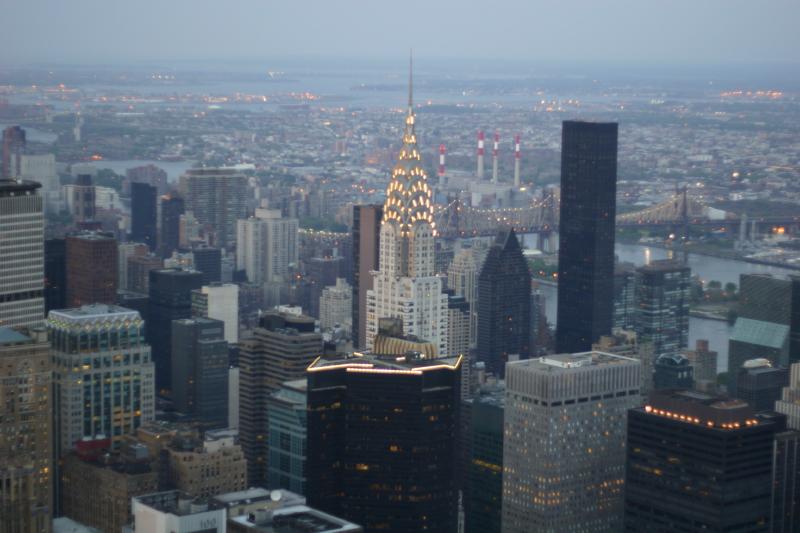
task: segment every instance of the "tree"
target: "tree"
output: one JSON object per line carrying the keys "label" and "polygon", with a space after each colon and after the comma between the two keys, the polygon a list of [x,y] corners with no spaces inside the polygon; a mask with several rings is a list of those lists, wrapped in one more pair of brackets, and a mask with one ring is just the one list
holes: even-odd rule
{"label": "tree", "polygon": [[707,287],[710,289],[721,289],[723,284],[719,281],[715,280],[711,280],[708,284]]}
{"label": "tree", "polygon": [[734,282],[729,282],[725,284],[725,292],[729,294],[730,296],[734,296],[736,294],[737,290],[737,286]]}

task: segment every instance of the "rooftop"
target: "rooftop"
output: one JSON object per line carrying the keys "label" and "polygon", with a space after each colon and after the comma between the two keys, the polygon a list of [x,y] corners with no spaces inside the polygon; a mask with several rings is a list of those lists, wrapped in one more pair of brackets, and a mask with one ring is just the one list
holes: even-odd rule
{"label": "rooftop", "polygon": [[41,188],[41,184],[37,182],[33,181],[17,179],[0,179],[0,197],[19,196],[27,196],[35,193],[36,189]]}
{"label": "rooftop", "polygon": [[259,487],[251,487],[249,489],[217,495],[211,498],[211,505],[214,507],[224,507],[229,508],[261,502],[269,503],[271,508],[277,508],[287,506],[303,505],[306,501],[304,496],[285,490],[270,490]]}
{"label": "rooftop", "polygon": [[548,372],[563,372],[578,368],[592,367],[613,365],[627,363],[639,363],[636,359],[624,356],[612,354],[595,350],[593,351],[570,354],[554,354],[532,359],[511,362],[510,364],[524,366],[541,371]]}
{"label": "rooftop", "polygon": [[421,357],[416,352],[408,354],[393,356],[378,355],[356,352],[352,354],[336,354],[319,356],[308,368],[309,373],[327,370],[344,369],[348,372],[369,372],[378,373],[421,374],[426,371],[438,369],[449,369],[454,370],[458,368],[462,361],[462,356],[430,359]]}
{"label": "rooftop", "polygon": [[92,322],[101,321],[105,323],[112,319],[116,321],[122,320],[129,321],[142,321],[139,312],[131,309],[115,305],[103,304],[91,304],[76,308],[50,311],[48,317],[48,321],[52,324],[62,321],[67,322]]}
{"label": "rooftop", "polygon": [[251,513],[247,516],[240,516],[228,519],[240,527],[251,528],[254,532],[265,533],[352,533],[364,531],[361,527],[355,524],[304,505],[296,505],[271,511]]}
{"label": "rooftop", "polygon": [[690,390],[676,390],[672,391],[657,391],[652,394],[647,405],[636,409],[654,416],[662,416],[677,421],[706,427],[710,429],[722,429],[729,430],[746,428],[756,426],[768,420],[763,417],[756,415],[756,411],[748,404],[742,400],[712,395]]}
{"label": "rooftop", "polygon": [[30,337],[27,336],[13,329],[6,327],[0,327],[0,344],[6,345],[7,344],[17,344],[31,341]]}
{"label": "rooftop", "polygon": [[781,349],[783,346],[789,333],[789,326],[775,323],[739,317],[736,321],[731,335],[729,340],[777,349]]}

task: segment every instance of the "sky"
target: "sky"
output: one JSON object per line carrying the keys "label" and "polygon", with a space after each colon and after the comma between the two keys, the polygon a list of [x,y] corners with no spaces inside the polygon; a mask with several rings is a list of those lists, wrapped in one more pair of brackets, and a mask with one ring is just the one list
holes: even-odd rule
{"label": "sky", "polygon": [[0,65],[53,64],[120,64],[151,61],[252,60],[275,58],[399,58],[413,48],[417,57],[448,59],[504,59],[546,63],[585,62],[648,65],[800,64],[800,0],[483,0],[215,0],[0,0],[0,13],[4,21],[0,33]]}

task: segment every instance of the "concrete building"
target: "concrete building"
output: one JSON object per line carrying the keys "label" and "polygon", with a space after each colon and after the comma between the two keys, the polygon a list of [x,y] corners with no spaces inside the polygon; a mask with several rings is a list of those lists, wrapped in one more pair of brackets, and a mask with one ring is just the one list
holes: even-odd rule
{"label": "concrete building", "polygon": [[306,494],[306,472],[307,423],[306,419],[307,399],[307,383],[306,379],[283,382],[278,390],[270,395],[267,401],[268,437],[269,452],[268,469],[268,487],[274,489],[286,489],[299,494]]}
{"label": "concrete building", "polygon": [[246,478],[247,467],[242,449],[236,439],[236,432],[230,430],[206,431],[203,440],[176,438],[167,446],[169,475],[172,486],[196,498],[208,498],[217,494],[244,490],[248,486]]}
{"label": "concrete building", "polygon": [[136,256],[142,256],[148,254],[148,246],[142,243],[132,242],[124,242],[117,245],[118,258],[117,262],[118,268],[118,274],[117,278],[119,290],[130,290],[128,271],[128,258]]}
{"label": "concrete building", "polygon": [[163,268],[163,262],[161,258],[153,254],[148,253],[144,255],[136,255],[127,259],[127,290],[145,295],[149,294],[149,286],[150,272],[154,270],[159,270]]}
{"label": "concrete building", "polygon": [[237,247],[237,220],[245,218],[246,214],[249,189],[246,176],[231,168],[204,168],[202,169],[190,169],[180,178],[181,188],[185,194],[186,211],[191,211],[207,233],[214,236],[211,244],[231,250]]}
{"label": "concrete building", "polygon": [[3,131],[2,138],[2,176],[3,181],[20,177],[20,160],[26,148],[26,131],[18,125],[6,127]]}
{"label": "concrete building", "polygon": [[151,359],[150,346],[144,341],[144,324],[138,312],[112,305],[97,304],[71,309],[50,312],[47,322],[53,352],[57,391],[55,401],[58,424],[57,456],[71,450],[77,442],[85,438],[108,437],[116,449],[126,435],[131,434],[143,423],[154,419],[155,411],[154,365]]}
{"label": "concrete building", "polygon": [[109,234],[93,231],[87,231],[66,236],[66,269],[67,291],[67,305],[74,308],[93,304],[115,304],[117,296],[118,255],[116,239]]}
{"label": "concrete building", "polygon": [[489,248],[481,241],[476,241],[469,246],[464,246],[454,257],[448,269],[447,278],[447,287],[454,291],[455,295],[464,297],[470,306],[470,348],[476,347],[477,343],[478,317],[478,279]]}
{"label": "concrete building", "polygon": [[245,270],[249,282],[255,283],[278,282],[288,280],[289,266],[298,262],[298,233],[299,223],[296,218],[282,218],[280,210],[257,208],[254,217],[237,221],[237,268]]}
{"label": "concrete building", "polygon": [[642,342],[652,342],[656,357],[663,355],[676,356],[688,347],[690,282],[691,272],[690,268],[679,261],[665,260],[655,261],[636,269],[636,312],[634,318],[635,331]]}
{"label": "concrete building", "polygon": [[0,389],[3,399],[0,403],[0,531],[19,533],[47,533],[51,531],[54,468],[52,450],[53,423],[52,400],[52,366],[47,335],[43,329],[17,330],[0,327]]}
{"label": "concrete building", "polygon": [[219,320],[198,317],[190,319],[172,320],[172,345],[171,354],[172,376],[172,398],[175,409],[181,413],[187,415],[202,427],[211,428],[228,428],[228,344],[223,337],[224,324]]}
{"label": "concrete building", "polygon": [[506,370],[505,432],[503,460],[503,533],[578,531],[618,531],[621,526],[625,470],[626,415],[628,410],[640,405],[641,363],[635,359],[601,352],[587,352],[575,354],[561,354],[508,363]]}
{"label": "concrete building", "polygon": [[192,291],[192,316],[210,318],[224,322],[224,337],[227,342],[233,345],[239,341],[239,286],[231,283],[222,283],[216,282]]}
{"label": "concrete building", "polygon": [[320,328],[323,330],[331,329],[335,326],[340,326],[349,334],[352,329],[352,295],[353,289],[344,278],[337,278],[335,286],[325,287],[322,291],[319,304],[320,310]]}
{"label": "concrete building", "polygon": [[673,355],[664,354],[656,357],[654,366],[653,381],[655,390],[688,389],[694,389],[693,367],[687,357],[681,354]]}
{"label": "concrete building", "polygon": [[435,344],[439,354],[445,354],[447,347],[447,297],[442,290],[442,278],[435,275],[434,253],[435,224],[433,220],[432,197],[417,142],[413,103],[409,101],[402,140],[403,144],[388,187],[380,230],[379,269],[372,272],[373,288],[367,291],[366,350],[372,350],[378,332],[379,320],[383,318],[401,318],[403,333]]}
{"label": "concrete building", "polygon": [[694,374],[695,386],[698,390],[711,393],[715,391],[717,386],[717,364],[718,352],[709,350],[709,344],[708,340],[698,339],[694,350],[689,350],[684,353],[688,359],[694,370]]}
{"label": "concrete building", "polygon": [[786,415],[787,419],[787,427],[796,430],[800,430],[800,363],[795,363],[790,368],[789,384],[783,388],[781,398],[775,404],[775,411]]}
{"label": "concrete building", "polygon": [[166,492],[154,493],[133,498],[133,529],[128,530],[128,533],[138,532],[155,533],[226,533],[226,509],[218,509],[210,510],[207,503],[202,500],[197,500],[178,490],[172,490]]}
{"label": "concrete building", "polygon": [[65,201],[68,211],[73,215],[75,222],[79,223],[96,220],[96,188],[93,183],[93,179],[91,174],[77,174],[74,184],[63,185]]}
{"label": "concrete building", "polygon": [[20,158],[20,172],[19,177],[28,180],[37,182],[42,185],[41,193],[44,200],[44,208],[47,213],[52,213],[57,214],[64,208],[63,191],[56,170],[55,154],[22,154]]}
{"label": "concrete building", "polygon": [[783,388],[789,385],[789,369],[782,367],[775,367],[767,359],[752,359],[744,363],[735,379],[737,380],[737,398],[748,403],[756,412],[771,411],[776,410],[776,402],[781,399]]}
{"label": "concrete building", "polygon": [[253,337],[240,341],[239,367],[240,371],[240,414],[239,419],[242,446],[248,461],[248,483],[253,486],[265,484],[267,479],[268,448],[269,444],[267,404],[270,394],[278,390],[283,382],[304,378],[307,366],[322,352],[322,335],[315,331],[314,320],[310,317],[277,311],[268,313],[262,316],[259,327],[255,328]]}
{"label": "concrete building", "polygon": [[602,336],[597,343],[593,344],[592,350],[602,352],[633,358],[640,361],[642,370],[642,384],[640,390],[642,398],[646,398],[654,388],[654,371],[655,357],[652,344],[647,342],[640,342],[635,332],[628,330],[614,330],[612,335]]}
{"label": "concrete building", "polygon": [[380,226],[383,214],[381,205],[354,205],[353,210],[353,224],[352,229],[353,251],[353,278],[352,319],[352,335],[355,348],[363,349],[366,344],[366,313],[367,292],[372,289],[373,278],[371,272],[379,269],[379,250]]}
{"label": "concrete building", "polygon": [[39,193],[40,185],[36,182],[16,180],[0,180],[0,325],[5,327],[40,326],[44,320],[44,221],[42,199]]}

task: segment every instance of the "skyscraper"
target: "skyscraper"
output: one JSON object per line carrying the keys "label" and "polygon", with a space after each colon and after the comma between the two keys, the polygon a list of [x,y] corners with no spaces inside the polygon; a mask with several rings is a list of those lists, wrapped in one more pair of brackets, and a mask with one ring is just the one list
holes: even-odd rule
{"label": "skyscraper", "polygon": [[175,408],[180,412],[189,416],[204,427],[211,428],[227,428],[228,408],[228,344],[223,337],[224,323],[218,320],[200,317],[191,319],[172,320],[172,346],[171,353],[172,375],[172,398]]}
{"label": "skyscraper", "polygon": [[238,241],[236,262],[237,268],[245,270],[249,282],[262,283],[287,280],[289,273],[289,265],[298,263],[298,220],[294,218],[283,218],[279,210],[257,208],[254,216],[237,222]]}
{"label": "skyscraper", "polygon": [[91,174],[80,174],[76,176],[75,183],[69,187],[65,187],[67,198],[66,197],[67,204],[78,223],[93,221],[96,217],[96,191]]}
{"label": "skyscraper", "polygon": [[794,363],[790,368],[789,384],[783,388],[781,398],[775,403],[775,410],[787,416],[787,426],[792,429],[800,430],[800,363]]}
{"label": "skyscraper", "polygon": [[382,206],[376,205],[353,205],[353,227],[352,231],[353,247],[353,262],[354,278],[352,307],[352,322],[354,346],[359,349],[366,346],[366,317],[367,292],[372,289],[373,280],[372,271],[378,270],[381,220],[383,216]]}
{"label": "skyscraper", "polygon": [[454,291],[455,295],[463,296],[470,305],[470,347],[473,348],[477,346],[479,276],[488,252],[488,247],[481,241],[476,241],[468,246],[463,246],[459,252],[455,255],[448,269],[448,275],[447,286]]}
{"label": "skyscraper", "polygon": [[306,494],[306,464],[307,436],[307,382],[305,378],[282,383],[277,391],[271,394],[267,401],[267,413],[269,433],[268,487],[272,489],[286,489],[298,494]]}
{"label": "skyscraper", "polygon": [[730,377],[737,380],[737,397],[746,402],[757,412],[770,411],[776,410],[776,402],[780,399],[784,387],[788,386],[790,376],[789,369],[782,367],[775,367],[767,359],[753,359],[745,362],[739,370],[738,375]]}
{"label": "skyscraper", "polygon": [[199,246],[192,249],[193,263],[193,268],[203,274],[203,284],[208,285],[221,282],[222,278],[221,272],[222,266],[221,260],[222,256],[220,249],[206,246]]}
{"label": "skyscraper", "polygon": [[307,496],[309,504],[324,511],[362,524],[366,531],[383,531],[390,533],[417,531],[456,532],[457,494],[455,483],[456,443],[459,407],[460,358],[420,359],[409,356],[322,356],[308,368],[308,419]]}
{"label": "skyscraper", "polygon": [[525,533],[533,531],[619,531],[622,519],[625,466],[625,421],[627,410],[640,405],[641,364],[635,359],[598,352],[585,352],[576,354],[560,354],[509,363],[506,369],[505,430],[503,462],[503,532],[508,533]]}
{"label": "skyscraper", "polygon": [[421,155],[417,145],[411,79],[409,79],[409,98],[401,149],[386,194],[380,231],[379,258],[379,270],[373,273],[373,287],[367,293],[366,348],[372,349],[380,318],[401,318],[403,334],[412,335],[432,343],[437,347],[439,354],[445,354],[447,346],[447,297],[442,290],[442,279],[434,274],[434,248],[435,226],[433,219],[432,192],[428,185],[427,176],[422,166]]}
{"label": "skyscraper", "polygon": [[635,329],[638,339],[642,342],[652,342],[656,356],[664,355],[677,356],[688,347],[689,323],[690,276],[691,272],[689,267],[677,261],[663,260],[639,267],[636,271],[636,311],[634,317]]}
{"label": "skyscraper", "polygon": [[159,247],[159,255],[162,257],[169,257],[180,245],[180,219],[184,212],[185,208],[183,199],[174,192],[161,197],[161,217]]}
{"label": "skyscraper", "polygon": [[635,407],[628,414],[627,470],[625,494],[625,531],[632,533],[644,532],[769,531],[773,442],[775,434],[784,429],[785,420],[782,415],[759,416],[746,403],[691,391],[655,393],[644,407]]}
{"label": "skyscraper", "polygon": [[343,278],[337,278],[335,286],[327,287],[323,289],[320,299],[320,327],[322,330],[331,329],[338,325],[343,328],[349,334],[351,330],[352,308],[352,295],[353,289]]}
{"label": "skyscraper", "polygon": [[466,437],[469,441],[469,453],[466,476],[465,499],[465,533],[500,533],[502,520],[502,493],[505,390],[500,389],[495,391],[487,391],[469,400],[470,418],[469,433]]}
{"label": "skyscraper", "polygon": [[193,291],[191,296],[192,304],[192,315],[196,317],[205,317],[222,321],[224,325],[224,338],[228,343],[235,344],[239,339],[239,286],[234,284],[211,283]]}
{"label": "skyscraper", "polygon": [[66,255],[67,305],[71,307],[78,307],[97,303],[110,304],[116,304],[117,292],[118,261],[117,240],[108,234],[88,231],[66,236]]}
{"label": "skyscraper", "polygon": [[237,233],[237,220],[246,217],[248,190],[247,177],[232,168],[203,168],[201,169],[189,169],[181,178],[181,184],[186,194],[186,210],[192,212],[197,219],[208,231],[214,235],[213,244],[231,250],[236,247]]}
{"label": "skyscraper", "polygon": [[564,121],[562,131],[560,222],[559,229],[559,271],[556,352],[569,353],[585,351],[601,336],[611,334],[613,318],[614,259],[618,125],[614,123],[598,123],[574,121]]}
{"label": "skyscraper", "polygon": [[314,320],[308,316],[291,314],[283,312],[269,312],[260,319],[260,327],[254,328],[253,337],[241,341],[239,358],[240,376],[240,431],[242,446],[248,461],[248,481],[251,486],[266,483],[269,439],[268,433],[267,404],[270,394],[278,390],[282,383],[304,377],[306,368],[322,351],[322,335],[315,331]]}
{"label": "skyscraper", "polygon": [[144,324],[138,312],[112,305],[94,304],[72,309],[49,312],[47,324],[50,334],[56,371],[57,439],[58,455],[66,453],[80,440],[86,437],[96,438],[100,436],[110,439],[115,447],[119,446],[124,435],[131,434],[144,422],[155,419],[154,365],[151,360],[151,350],[144,338]]}
{"label": "skyscraper", "polygon": [[202,275],[198,272],[190,270],[171,269],[150,270],[148,314],[147,339],[153,349],[152,359],[156,367],[156,387],[162,393],[171,390],[171,348],[172,320],[191,318],[192,314],[191,301],[192,291],[202,286]]}
{"label": "skyscraper", "polygon": [[135,182],[131,184],[131,240],[138,242],[144,243],[149,247],[151,251],[155,250],[157,243],[157,187],[144,183]]}
{"label": "skyscraper", "polygon": [[55,309],[62,309],[66,307],[66,244],[64,239],[47,239],[44,244],[44,274],[45,272],[44,287],[45,313]]}
{"label": "skyscraper", "polygon": [[530,336],[531,277],[527,263],[524,258],[517,238],[513,230],[504,231],[499,233],[485,260],[478,279],[478,321],[477,354],[478,361],[484,361],[488,370],[500,377],[505,376],[505,365],[507,361],[515,359],[526,359],[530,352]]}
{"label": "skyscraper", "polygon": [[16,178],[20,176],[20,160],[26,145],[26,131],[19,126],[9,126],[3,131],[2,140],[2,179],[5,180]]}
{"label": "skyscraper", "polygon": [[0,532],[41,533],[50,531],[53,513],[52,498],[53,479],[52,440],[53,423],[52,408],[52,366],[46,332],[41,328],[26,330],[15,330],[0,326],[0,388],[3,398],[0,402]]}
{"label": "skyscraper", "polygon": [[42,325],[44,320],[44,222],[42,200],[38,192],[40,185],[35,182],[16,180],[0,180],[0,326],[12,327]]}

